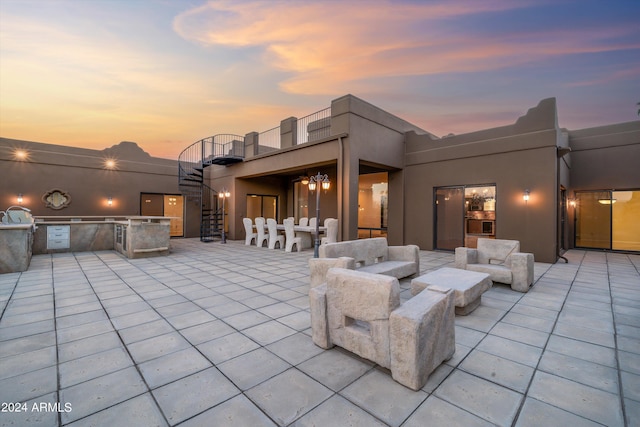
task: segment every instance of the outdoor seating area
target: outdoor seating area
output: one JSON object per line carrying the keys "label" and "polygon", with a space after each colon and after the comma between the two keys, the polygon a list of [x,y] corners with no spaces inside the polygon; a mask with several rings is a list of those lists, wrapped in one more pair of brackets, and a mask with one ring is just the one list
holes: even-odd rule
{"label": "outdoor seating area", "polygon": [[477,308],[481,303],[482,294],[487,291],[493,286],[489,274],[469,271],[453,268],[445,267],[413,279],[411,282],[411,292],[414,296],[418,294],[429,287],[448,288],[454,290],[455,300],[455,315],[467,315]]}
{"label": "outdoor seating area", "polygon": [[511,285],[511,289],[521,292],[527,292],[533,283],[533,273],[534,257],[532,253],[520,253],[520,242],[516,240],[511,240],[480,238],[477,241],[477,248],[460,247],[455,249],[455,267],[472,271],[486,273],[490,275],[492,281]]}
{"label": "outdoor seating area", "polygon": [[326,283],[310,289],[310,302],[312,337],[315,344],[325,349],[331,349],[335,344],[392,371],[392,378],[412,390],[419,390],[425,385],[430,374],[443,362],[450,359],[455,352],[454,295],[452,290],[433,287],[400,305],[400,288],[398,280],[394,277],[348,269],[333,268],[328,271]]}
{"label": "outdoor seating area", "polygon": [[[393,371],[338,346],[326,350],[314,344],[311,325],[309,251],[293,251],[284,258],[281,251],[245,245],[244,239],[206,245],[196,239],[172,239],[169,256],[132,259],[112,250],[34,255],[27,272],[0,274],[0,395],[2,402],[23,402],[28,406],[59,403],[61,411],[1,413],[0,425],[150,425],[191,427],[205,425],[309,426],[314,425],[423,426],[490,426],[588,425],[631,426],[640,418],[640,255],[574,250],[563,253],[569,263],[533,263],[533,285],[526,294],[496,282],[483,293],[479,306],[465,316],[454,316],[455,353],[429,374],[425,384],[416,391],[393,380]],[[423,293],[413,296],[411,280],[455,265],[454,253],[419,250],[419,273],[398,280],[400,311]],[[346,266],[354,260],[341,259]]]}
{"label": "outdoor seating area", "polygon": [[[275,219],[270,218],[256,217],[253,223],[251,219],[244,217],[243,222],[245,233],[245,245],[251,245],[254,241],[256,246],[261,247],[265,246],[270,249],[283,249],[287,252],[291,252],[295,245],[297,251],[313,248],[316,236],[316,218],[300,218],[299,223],[295,224],[293,217],[285,219],[282,224],[277,223]],[[327,218],[322,225],[318,226],[318,238],[321,239],[321,244],[325,244],[337,241],[338,229],[338,220],[334,218]]]}
{"label": "outdoor seating area", "polygon": [[393,276],[399,279],[416,274],[420,271],[419,249],[417,245],[389,246],[385,237],[362,239],[330,243],[321,246],[319,250],[320,259],[327,259],[330,264],[333,259],[344,257],[353,258],[354,268],[364,272],[375,273]]}

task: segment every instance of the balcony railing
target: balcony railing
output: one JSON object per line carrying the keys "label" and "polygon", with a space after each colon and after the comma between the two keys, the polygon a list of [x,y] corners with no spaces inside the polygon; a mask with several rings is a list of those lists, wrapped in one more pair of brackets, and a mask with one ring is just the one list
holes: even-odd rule
{"label": "balcony railing", "polygon": [[267,147],[274,149],[281,149],[280,136],[280,126],[279,126],[272,129],[259,133],[258,138],[258,143],[260,146]]}
{"label": "balcony railing", "polygon": [[330,136],[331,130],[331,108],[329,107],[301,118],[297,119],[297,145],[303,144],[312,141],[318,140]]}
{"label": "balcony railing", "polygon": [[[220,134],[197,141],[185,149],[179,156],[179,163],[180,181],[197,179],[202,177],[202,168],[213,164],[226,165],[240,161],[245,158],[245,137],[237,135]],[[294,119],[296,128],[292,131],[283,136],[280,125],[258,134],[258,148],[254,153],[266,153],[294,145],[299,145],[329,137],[331,133],[331,106],[298,119]]]}
{"label": "balcony railing", "polygon": [[226,134],[219,134],[202,140],[203,144],[203,164],[225,164],[234,163],[240,161],[244,158],[244,137],[238,135]]}
{"label": "balcony railing", "polygon": [[227,164],[241,161],[244,157],[244,137],[238,135],[226,134],[220,134],[200,140],[192,144],[181,152],[178,159],[179,173],[179,182],[190,181],[197,181],[202,182],[203,168],[208,165],[215,164]]}

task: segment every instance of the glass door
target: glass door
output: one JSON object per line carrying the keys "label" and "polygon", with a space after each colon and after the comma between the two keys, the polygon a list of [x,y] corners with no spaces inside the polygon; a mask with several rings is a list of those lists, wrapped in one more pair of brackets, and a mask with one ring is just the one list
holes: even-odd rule
{"label": "glass door", "polygon": [[577,201],[576,206],[575,244],[577,247],[607,249],[611,249],[611,192],[607,191],[596,191],[592,192],[577,192],[576,197]]}
{"label": "glass door", "polygon": [[300,181],[294,182],[294,217],[297,224],[301,218],[305,217],[309,218],[309,211],[308,204],[309,194],[308,185],[303,184]]}
{"label": "glass door", "polygon": [[435,193],[435,249],[453,250],[457,247],[464,246],[464,223],[465,219],[464,214],[464,186],[457,187],[446,187],[436,188]]}
{"label": "glass door", "polygon": [[375,172],[377,173],[360,174],[359,178],[358,207],[358,238],[387,237],[388,209],[388,172]]}
{"label": "glass door", "polygon": [[170,237],[179,237],[183,236],[183,223],[184,201],[182,195],[164,195],[164,216],[172,217],[170,221]]}
{"label": "glass door", "polygon": [[183,229],[184,219],[184,196],[180,195],[174,195],[147,193],[141,193],[140,198],[140,212],[142,216],[164,216],[173,217],[170,221],[170,237],[180,237],[184,235]]}
{"label": "glass door", "polygon": [[575,230],[575,247],[634,251],[640,251],[640,204],[640,190],[618,191],[603,190],[601,191],[582,191],[576,192]]}
{"label": "glass door", "polygon": [[251,195],[247,195],[247,210],[246,217],[253,219],[257,217],[272,218],[278,220],[277,213],[278,209],[277,202],[277,196],[249,194]]}
{"label": "glass door", "polygon": [[612,194],[612,210],[612,249],[617,250],[621,250],[640,251],[640,190],[634,191],[613,191]]}
{"label": "glass door", "polygon": [[476,248],[478,238],[496,239],[496,187],[493,183],[487,185],[475,185],[440,187],[435,189],[435,240],[434,245],[436,249],[453,250],[457,247],[464,247]]}

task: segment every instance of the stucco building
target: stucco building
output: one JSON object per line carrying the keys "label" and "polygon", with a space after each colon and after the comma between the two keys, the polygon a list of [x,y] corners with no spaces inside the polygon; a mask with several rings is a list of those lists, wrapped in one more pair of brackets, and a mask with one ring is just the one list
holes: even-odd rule
{"label": "stucco building", "polygon": [[[0,140],[0,164],[8,177],[0,183],[3,205],[15,204],[18,193],[35,215],[59,215],[42,204],[40,197],[52,188],[65,189],[73,199],[63,215],[155,214],[179,216],[174,235],[192,237],[200,234],[214,236],[222,223],[220,193],[224,194],[225,226],[229,239],[244,239],[243,217],[263,216],[278,219],[316,216],[316,197],[302,178],[326,173],[332,187],[320,196],[320,221],[330,217],[339,219],[339,240],[385,235],[391,244],[417,244],[423,249],[451,250],[457,246],[473,246],[478,237],[520,239],[523,252],[533,252],[537,261],[552,262],[567,248],[578,247],[632,251],[640,251],[640,121],[574,131],[559,128],[555,99],[545,99],[512,123],[501,127],[439,138],[355,96],[347,95],[333,100],[329,107],[309,116],[285,118],[276,129],[242,135],[218,135],[198,141],[184,150],[177,162],[154,158],[127,144],[113,147],[110,153],[4,139]],[[28,160],[15,158],[17,148],[31,152]],[[105,168],[105,159],[114,157],[117,168]]]}

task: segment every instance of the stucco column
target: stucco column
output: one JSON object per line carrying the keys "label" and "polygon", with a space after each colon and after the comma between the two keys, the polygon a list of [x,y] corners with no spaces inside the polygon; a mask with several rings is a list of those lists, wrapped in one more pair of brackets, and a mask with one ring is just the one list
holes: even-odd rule
{"label": "stucco column", "polygon": [[346,143],[344,145],[345,154],[344,157],[342,178],[343,204],[343,217],[342,240],[354,240],[358,238],[358,191],[359,169],[359,158],[351,155],[351,148],[348,142],[349,138],[345,138]]}
{"label": "stucco column", "polygon": [[297,143],[297,117],[289,117],[289,118],[282,120],[280,126],[280,138],[281,148],[287,148],[295,146]]}
{"label": "stucco column", "polygon": [[245,158],[249,158],[259,154],[259,144],[258,142],[259,138],[259,134],[256,132],[251,132],[246,134],[244,138],[245,152]]}

